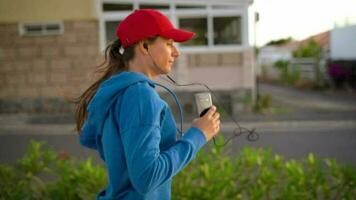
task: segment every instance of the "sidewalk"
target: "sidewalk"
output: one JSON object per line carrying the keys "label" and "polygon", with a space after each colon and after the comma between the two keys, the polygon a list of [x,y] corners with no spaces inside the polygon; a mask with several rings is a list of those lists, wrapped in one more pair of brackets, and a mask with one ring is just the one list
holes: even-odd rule
{"label": "sidewalk", "polygon": [[349,93],[327,90],[329,91],[321,91],[301,90],[296,88],[285,86],[281,86],[264,83],[260,85],[260,90],[262,94],[271,94],[273,99],[287,104],[291,106],[295,106],[302,109],[309,109],[329,111],[348,111],[346,112],[352,111],[356,112],[356,93]]}

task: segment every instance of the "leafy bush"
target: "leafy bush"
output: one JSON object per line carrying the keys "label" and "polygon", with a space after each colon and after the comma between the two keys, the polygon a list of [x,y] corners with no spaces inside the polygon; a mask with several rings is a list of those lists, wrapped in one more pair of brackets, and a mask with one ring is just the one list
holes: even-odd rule
{"label": "leafy bush", "polygon": [[[356,170],[353,166],[340,165],[334,160],[326,159],[323,163],[310,153],[307,158],[301,161],[291,160],[286,161],[280,155],[272,154],[270,150],[249,148],[245,146],[236,157],[226,156],[225,148],[213,147],[200,151],[196,159],[174,178],[172,199],[185,200],[197,199],[202,200],[207,199],[211,200],[218,199],[302,199],[353,199],[356,195]],[[107,179],[105,169],[101,166],[95,166],[90,159],[83,161],[76,161],[64,153],[57,153],[43,143],[32,141],[26,155],[18,161],[14,167],[0,165],[0,199],[4,200],[61,199],[71,200],[82,199],[94,199],[97,193],[105,186]],[[222,137],[217,137],[217,144],[223,144]]]}
{"label": "leafy bush", "polygon": [[354,61],[349,61],[338,60],[334,61],[330,61],[327,71],[328,71],[328,74],[332,81],[334,86],[338,88],[349,87],[355,90],[356,90],[356,60]]}
{"label": "leafy bush", "polygon": [[291,69],[289,62],[290,61],[284,60],[279,60],[274,63],[274,67],[278,69],[279,71],[279,81],[284,84],[286,84],[293,85],[300,77],[300,72],[297,68],[293,68]]}
{"label": "leafy bush", "polygon": [[92,159],[88,159],[85,161],[76,161],[63,152],[58,154],[43,143],[39,142],[31,141],[28,151],[21,159],[19,159],[14,167],[4,165],[0,165],[0,200],[31,200],[46,199],[61,200],[65,199],[69,200],[84,199],[95,199],[96,193],[106,185],[106,173],[104,167],[92,165]]}
{"label": "leafy bush", "polygon": [[322,49],[320,45],[314,40],[310,40],[305,44],[299,46],[297,50],[293,52],[293,57],[299,58],[316,57],[316,58],[321,56]]}
{"label": "leafy bush", "polygon": [[293,41],[293,38],[292,37],[289,37],[280,39],[276,40],[273,40],[267,43],[266,46],[273,45],[283,45],[289,43]]}
{"label": "leafy bush", "polygon": [[224,156],[223,149],[214,147],[207,151],[201,151],[195,160],[174,179],[173,190],[173,199],[181,200],[200,199],[198,200],[243,199],[279,199],[283,200],[296,199],[354,199],[356,196],[356,171],[354,167],[338,165],[335,160],[327,159],[323,162],[317,159],[311,152],[306,159],[300,161],[292,160],[286,161],[279,155],[273,155],[270,150],[261,149],[256,149],[245,147],[238,156],[234,157]]}
{"label": "leafy bush", "polygon": [[272,96],[269,94],[258,94],[257,93],[255,102],[253,102],[251,95],[248,95],[244,96],[243,101],[243,105],[247,108],[251,110],[248,110],[254,112],[252,113],[263,114],[271,114],[271,110],[276,109],[272,107]]}
{"label": "leafy bush", "polygon": [[252,108],[255,113],[263,113],[267,111],[267,110],[271,108],[272,100],[272,98],[270,94],[266,94],[264,95],[258,95],[258,96],[257,100]]}

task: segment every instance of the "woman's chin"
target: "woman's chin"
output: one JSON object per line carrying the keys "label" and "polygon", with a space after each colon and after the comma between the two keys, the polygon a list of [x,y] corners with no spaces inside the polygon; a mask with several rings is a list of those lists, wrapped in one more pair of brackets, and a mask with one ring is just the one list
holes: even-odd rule
{"label": "woman's chin", "polygon": [[169,74],[171,72],[172,68],[173,67],[169,66],[167,67],[163,70],[162,71],[163,74]]}

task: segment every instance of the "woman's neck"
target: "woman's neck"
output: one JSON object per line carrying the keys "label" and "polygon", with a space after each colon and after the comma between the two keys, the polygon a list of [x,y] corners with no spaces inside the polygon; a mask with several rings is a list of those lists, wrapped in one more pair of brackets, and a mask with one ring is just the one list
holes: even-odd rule
{"label": "woman's neck", "polygon": [[130,71],[142,73],[146,75],[149,79],[153,80],[153,79],[158,75],[154,73],[146,62],[143,61],[145,60],[139,59],[132,59],[128,64],[128,70]]}

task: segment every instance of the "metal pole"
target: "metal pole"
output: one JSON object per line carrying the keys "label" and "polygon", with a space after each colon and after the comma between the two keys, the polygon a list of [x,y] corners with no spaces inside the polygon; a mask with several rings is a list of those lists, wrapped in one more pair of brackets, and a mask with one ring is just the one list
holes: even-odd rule
{"label": "metal pole", "polygon": [[259,13],[257,12],[255,12],[254,29],[254,46],[255,64],[255,95],[255,106],[257,106],[260,97],[259,92],[259,81],[258,72],[257,67],[258,69],[257,56],[257,52],[256,54],[257,48],[257,30],[256,32],[257,23],[259,20]]}

